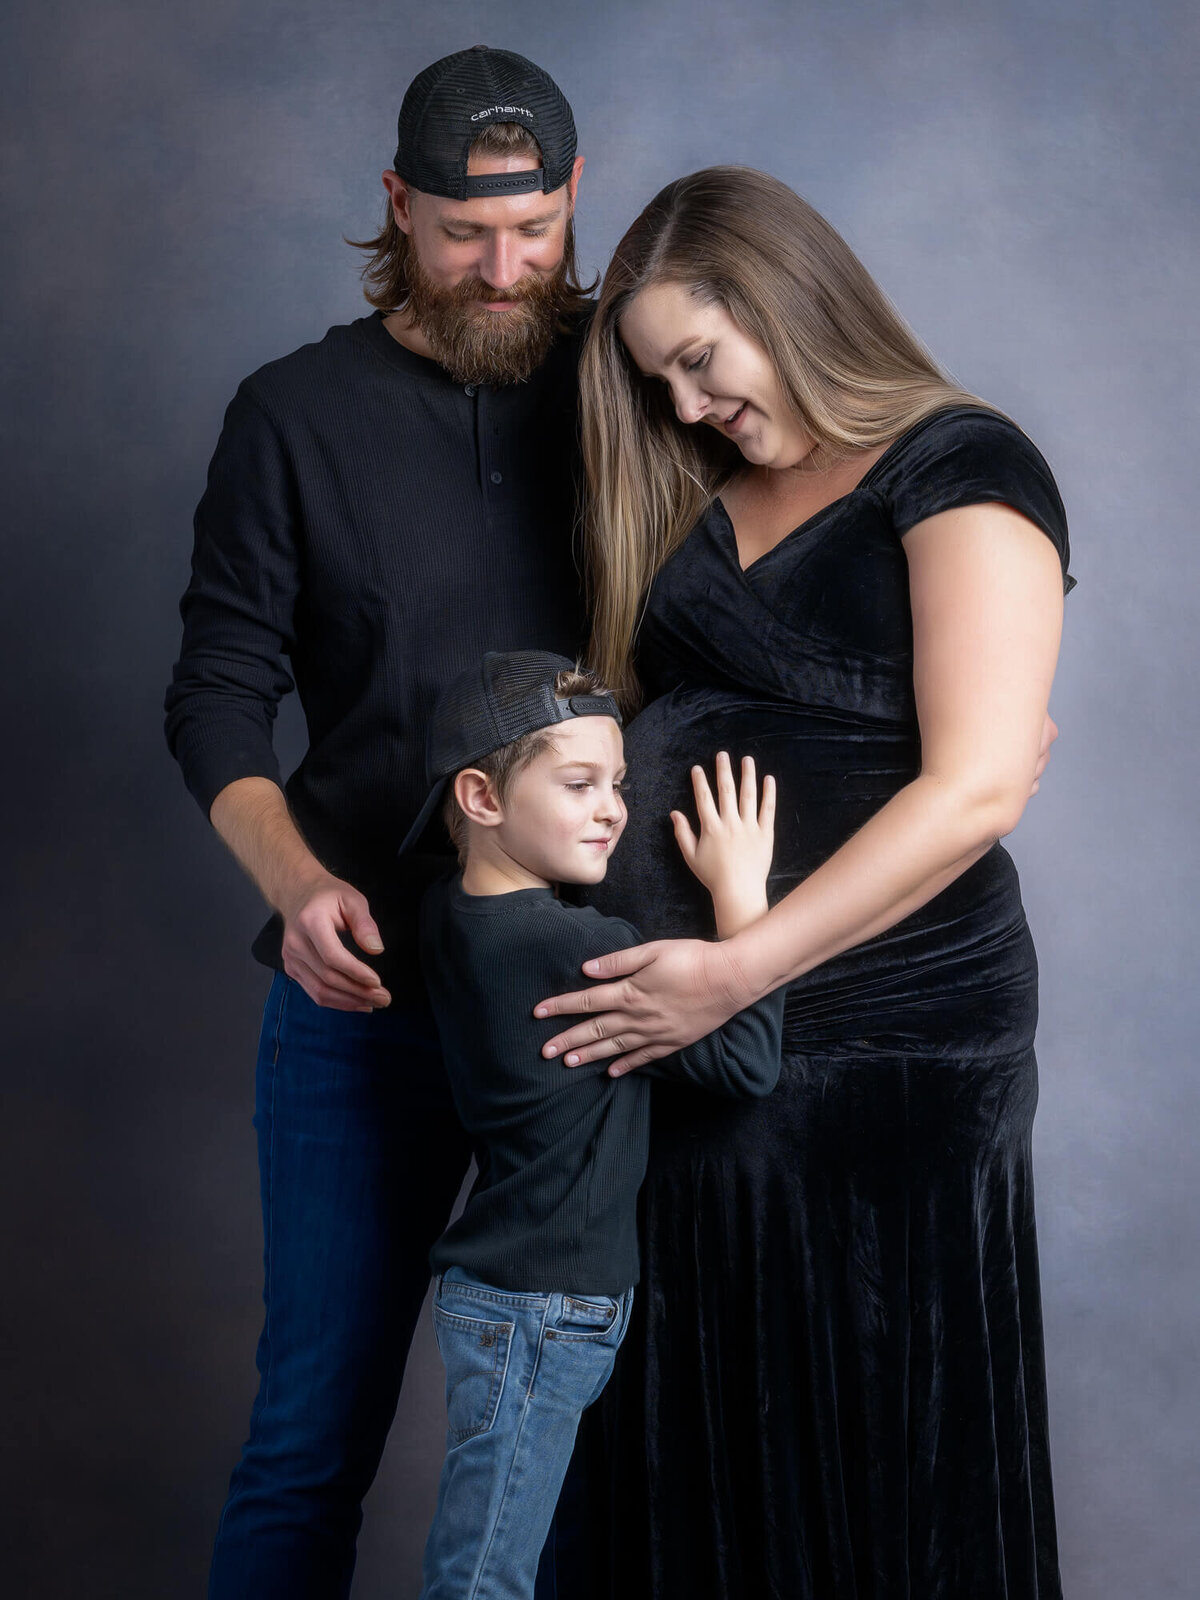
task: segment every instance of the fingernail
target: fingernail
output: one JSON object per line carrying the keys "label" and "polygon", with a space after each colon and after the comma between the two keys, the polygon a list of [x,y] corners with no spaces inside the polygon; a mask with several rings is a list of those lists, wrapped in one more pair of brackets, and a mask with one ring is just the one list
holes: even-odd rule
{"label": "fingernail", "polygon": [[546,1047],[544,1054],[548,1057],[552,1057],[558,1054],[558,1047],[551,1045]]}
{"label": "fingernail", "polygon": [[578,1064],[579,1058],[576,1054],[570,1053],[564,1058],[567,1065],[572,1066]]}
{"label": "fingernail", "polygon": [[587,973],[593,975],[598,972],[598,961],[594,960],[588,960],[583,965],[583,970]]}
{"label": "fingernail", "polygon": [[544,1007],[535,1008],[534,1017],[541,1018],[546,1017],[548,1013]]}

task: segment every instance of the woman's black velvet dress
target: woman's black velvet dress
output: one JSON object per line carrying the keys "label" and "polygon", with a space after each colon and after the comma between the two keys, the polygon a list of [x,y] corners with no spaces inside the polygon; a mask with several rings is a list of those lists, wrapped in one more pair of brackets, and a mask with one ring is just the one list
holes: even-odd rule
{"label": "woman's black velvet dress", "polygon": [[[780,1087],[766,1100],[733,1104],[680,1088],[656,1086],[652,1155],[643,1195],[643,1275],[634,1322],[609,1390],[586,1420],[582,1446],[591,1557],[571,1592],[632,1600],[1045,1600],[1059,1597],[1029,1145],[1036,1098],[1037,967],[1011,858],[998,845],[922,910],[789,986]],[[827,858],[919,770],[907,569],[900,536],[933,513],[978,502],[1006,502],[1044,529],[1067,563],[1065,513],[1046,463],[1020,431],[993,413],[963,408],[941,412],[896,441],[860,484],[742,571],[729,517],[718,500],[655,580],[638,648],[648,703],[625,739],[632,784],[629,827],[593,903],[631,919],[647,938],[713,934],[711,904],[675,848],[667,812],[692,808],[689,768],[723,748],[777,777],[779,801],[770,897],[773,904]]]}

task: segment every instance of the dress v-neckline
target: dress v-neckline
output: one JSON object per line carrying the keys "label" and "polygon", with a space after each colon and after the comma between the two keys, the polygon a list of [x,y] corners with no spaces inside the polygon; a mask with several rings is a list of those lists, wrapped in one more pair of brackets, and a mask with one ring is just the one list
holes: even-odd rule
{"label": "dress v-neckline", "polygon": [[731,516],[720,495],[715,496],[710,505],[710,510],[718,510],[727,530],[731,544],[731,559],[744,578],[782,547],[809,530],[814,523],[861,492],[869,491],[873,480],[882,467],[900,446],[925,429],[930,423],[955,411],[969,409],[958,406],[950,406],[931,413],[891,441],[876,460],[869,466],[855,485],[817,510],[746,565],[742,564],[735,528]]}
{"label": "dress v-neckline", "polygon": [[728,532],[732,548],[732,559],[743,575],[747,575],[781,548],[806,531],[821,518],[856,495],[869,489],[870,480],[900,440],[892,441],[851,488],[819,508],[795,527],[780,537],[776,542],[747,564],[743,565],[735,527],[731,516],[720,494],[714,497],[710,509],[718,510]]}
{"label": "dress v-neckline", "polygon": [[870,474],[865,474],[864,479],[852,488],[820,508],[747,564],[743,566],[735,528],[729,512],[720,496],[714,497],[709,510],[718,512],[728,534],[731,560],[743,577],[747,576],[783,546],[810,529],[811,525],[832,510],[866,488],[866,478]]}

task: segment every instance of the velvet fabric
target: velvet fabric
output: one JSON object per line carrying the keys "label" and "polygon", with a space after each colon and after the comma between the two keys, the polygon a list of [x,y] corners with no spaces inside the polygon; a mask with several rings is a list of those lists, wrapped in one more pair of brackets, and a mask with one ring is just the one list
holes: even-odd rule
{"label": "velvet fabric", "polygon": [[[642,1203],[643,1291],[616,1375],[586,1425],[580,1461],[586,1474],[590,1547],[573,1592],[626,1600],[1050,1600],[1060,1597],[1048,1445],[1029,1139],[1036,1099],[1037,966],[1011,859],[999,845],[922,910],[789,986],[780,1085],[767,1100],[731,1105],[683,1088],[656,1085],[651,1157]],[[691,808],[689,768],[725,748],[777,776],[780,800],[770,898],[777,902],[919,771],[920,749],[912,686],[912,639],[903,533],[928,516],[961,504],[1004,502],[1032,519],[1068,561],[1065,515],[1047,465],[1018,428],[990,412],[960,408],[937,414],[896,442],[856,487],[742,571],[730,521],[717,500],[653,584],[638,652],[649,704],[628,730],[631,820],[595,903],[657,937],[712,934],[711,908],[674,846],[667,811]]]}

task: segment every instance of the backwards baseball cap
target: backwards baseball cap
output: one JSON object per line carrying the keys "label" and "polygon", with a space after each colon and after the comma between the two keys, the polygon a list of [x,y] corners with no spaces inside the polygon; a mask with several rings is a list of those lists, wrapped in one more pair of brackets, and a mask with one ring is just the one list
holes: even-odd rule
{"label": "backwards baseball cap", "polygon": [[[418,191],[458,200],[559,189],[570,177],[576,151],[576,132],[570,105],[548,74],[519,54],[478,45],[440,59],[420,73],[409,86],[399,114],[395,171]],[[467,176],[467,161],[471,143],[491,123],[517,123],[527,128],[542,149],[543,166],[539,169]]]}
{"label": "backwards baseball cap", "polygon": [[622,724],[618,707],[612,695],[592,693],[560,698],[553,691],[558,673],[575,671],[574,661],[542,650],[486,653],[479,664],[457,676],[438,699],[427,733],[426,776],[432,790],[400,847],[400,855],[409,850],[422,835],[454,775],[522,736],[582,716],[607,716]]}

